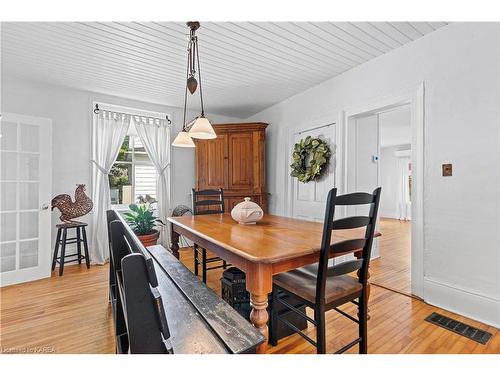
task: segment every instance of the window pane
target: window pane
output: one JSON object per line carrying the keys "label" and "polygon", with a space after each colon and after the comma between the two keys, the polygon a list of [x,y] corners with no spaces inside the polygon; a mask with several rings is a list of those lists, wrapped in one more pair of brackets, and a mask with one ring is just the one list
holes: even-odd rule
{"label": "window pane", "polygon": [[139,137],[135,136],[126,136],[121,148],[119,155],[109,174],[109,178],[111,193],[111,204],[120,204],[127,205],[133,203],[152,203],[156,201],[156,171],[150,160],[142,143]]}
{"label": "window pane", "polygon": [[157,178],[156,171],[153,165],[136,165],[135,170],[135,189],[136,201],[139,203],[152,203],[156,201],[156,180]]}
{"label": "window pane", "polygon": [[37,209],[39,205],[39,183],[26,183],[22,182],[24,183],[19,183],[19,188],[20,202],[19,200],[20,209]]}
{"label": "window pane", "polygon": [[0,216],[0,242],[5,241],[11,241],[16,240],[16,234],[17,222],[16,224],[17,214],[15,213],[2,213]]}
{"label": "window pane", "polygon": [[112,168],[109,177],[111,197],[111,204],[131,204],[131,195],[127,200],[127,194],[123,195],[123,190],[127,191],[131,189],[132,164],[115,163]]}
{"label": "window pane", "polygon": [[39,228],[39,212],[19,212],[20,224],[19,232],[20,234],[20,239],[31,239],[38,238]]}
{"label": "window pane", "polygon": [[118,154],[117,161],[125,161],[132,162],[132,145],[130,142],[130,137],[126,136]]}
{"label": "window pane", "polygon": [[0,211],[6,211],[15,210],[16,208],[17,182],[0,182]]}
{"label": "window pane", "polygon": [[35,267],[38,265],[38,243],[37,239],[32,241],[24,241],[19,243],[20,249],[20,256],[19,260],[20,264],[19,268],[22,269],[26,268]]}
{"label": "window pane", "polygon": [[16,150],[17,146],[17,124],[5,121],[0,121],[0,134],[2,135],[0,138],[0,150]]}
{"label": "window pane", "polygon": [[30,181],[38,180],[39,176],[39,156],[37,155],[25,154],[21,154],[19,160],[20,172],[19,170],[21,180],[25,180]]}
{"label": "window pane", "polygon": [[16,180],[17,176],[17,160],[18,156],[17,153],[9,152],[0,152],[0,180]]}
{"label": "window pane", "polygon": [[6,272],[10,271],[15,270],[16,266],[16,243],[9,243],[5,244],[0,244],[0,272]]}
{"label": "window pane", "polygon": [[34,152],[39,152],[39,128],[40,127],[26,124],[21,124],[21,151]]}

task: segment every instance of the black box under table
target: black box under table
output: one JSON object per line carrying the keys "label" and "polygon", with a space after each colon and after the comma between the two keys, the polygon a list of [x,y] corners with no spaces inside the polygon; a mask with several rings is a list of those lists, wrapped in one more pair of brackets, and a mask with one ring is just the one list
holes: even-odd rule
{"label": "black box under table", "polygon": [[[235,309],[244,317],[249,320],[251,308],[250,303],[250,296],[246,289],[246,276],[244,272],[235,267],[230,267],[224,271],[221,280],[222,298]],[[307,328],[307,320],[303,317],[287,308],[286,306],[280,305],[280,309],[278,313],[298,328],[302,330]],[[296,308],[305,314],[305,305],[292,296],[288,296],[283,292],[279,297],[288,303]],[[289,336],[295,332],[281,321],[278,321],[277,340]],[[268,301],[270,307],[272,303],[272,296],[269,294]],[[269,329],[271,332],[271,321],[269,321]]]}

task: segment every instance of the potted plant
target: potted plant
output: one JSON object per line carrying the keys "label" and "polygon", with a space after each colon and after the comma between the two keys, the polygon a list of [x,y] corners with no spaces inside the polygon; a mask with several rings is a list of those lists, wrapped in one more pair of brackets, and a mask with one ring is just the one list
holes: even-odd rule
{"label": "potted plant", "polygon": [[160,232],[154,227],[157,225],[165,225],[162,221],[155,217],[152,210],[149,205],[144,205],[130,204],[129,208],[132,212],[125,212],[124,215],[125,219],[140,241],[145,247],[149,246],[156,245]]}

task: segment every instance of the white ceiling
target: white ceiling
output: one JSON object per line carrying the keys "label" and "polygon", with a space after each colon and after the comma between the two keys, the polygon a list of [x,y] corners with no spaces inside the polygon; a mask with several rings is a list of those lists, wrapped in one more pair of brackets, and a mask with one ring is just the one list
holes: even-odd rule
{"label": "white ceiling", "polygon": [[380,132],[380,147],[387,147],[411,144],[411,109],[409,105],[399,107],[390,111],[381,113],[379,116]]}
{"label": "white ceiling", "polygon": [[[445,25],[445,22],[319,23],[272,23],[250,23],[207,22],[202,24],[198,32],[204,96],[207,112],[245,118],[310,87],[423,36]],[[188,30],[183,22],[110,22],[106,23],[94,22],[46,23],[2,23],[2,74],[11,74],[28,79],[156,103],[182,107],[186,72],[186,51]],[[198,99],[191,99],[191,108],[198,105]]]}

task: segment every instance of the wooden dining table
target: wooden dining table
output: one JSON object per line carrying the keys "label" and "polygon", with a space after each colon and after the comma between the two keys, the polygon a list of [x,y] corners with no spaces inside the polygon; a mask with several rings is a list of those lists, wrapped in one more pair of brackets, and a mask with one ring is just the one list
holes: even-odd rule
{"label": "wooden dining table", "polygon": [[[220,257],[246,273],[246,288],[250,295],[252,308],[250,318],[253,325],[259,329],[266,338],[268,337],[268,294],[272,292],[272,279],[273,275],[295,269],[319,261],[320,248],[323,228],[323,223],[309,221],[273,215],[265,215],[263,219],[255,224],[245,225],[239,224],[233,220],[229,214],[212,214],[204,215],[173,217],[167,218],[171,225],[171,252],[179,259],[179,236],[181,235]],[[334,231],[332,238],[332,243],[354,238],[364,238],[365,233],[364,228]],[[257,353],[264,353],[267,348],[267,340],[257,348]]]}

